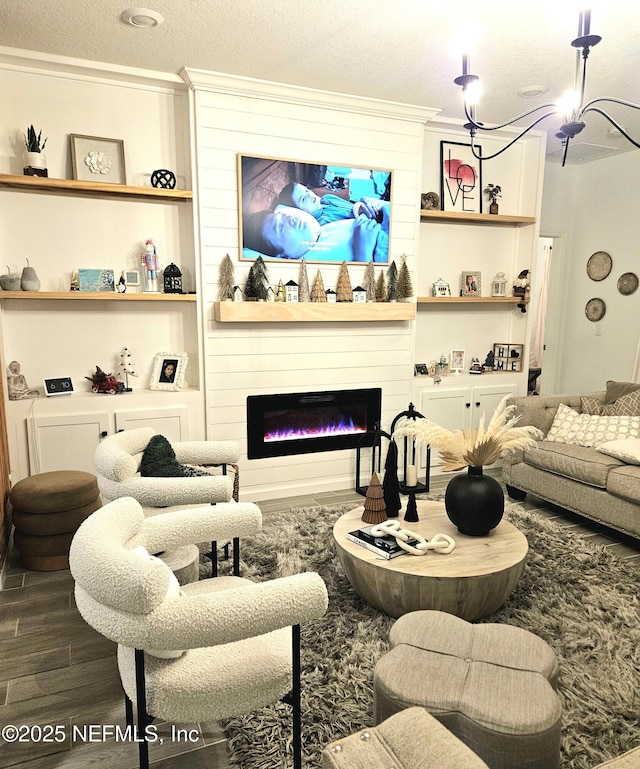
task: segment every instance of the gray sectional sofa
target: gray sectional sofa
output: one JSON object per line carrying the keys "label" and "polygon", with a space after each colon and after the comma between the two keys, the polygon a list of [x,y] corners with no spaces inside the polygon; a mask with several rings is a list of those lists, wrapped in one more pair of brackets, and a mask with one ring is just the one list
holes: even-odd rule
{"label": "gray sectional sofa", "polygon": [[[510,497],[516,500],[524,499],[527,492],[626,534],[640,539],[640,465],[629,464],[590,447],[545,440],[537,442],[536,447],[517,451],[505,457],[503,463],[503,479]],[[611,383],[607,383],[607,392],[591,393],[583,395],[533,396],[510,398],[509,403],[514,403],[522,425],[535,425],[546,437],[561,403],[581,413],[587,398],[605,403]]]}

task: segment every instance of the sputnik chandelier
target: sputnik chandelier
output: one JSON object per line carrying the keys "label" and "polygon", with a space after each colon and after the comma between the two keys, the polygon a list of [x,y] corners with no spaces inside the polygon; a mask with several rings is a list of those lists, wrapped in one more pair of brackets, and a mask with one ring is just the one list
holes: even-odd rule
{"label": "sputnik chandelier", "polygon": [[[579,12],[578,37],[571,41],[571,46],[576,49],[576,62],[574,84],[574,90],[569,92],[559,101],[542,104],[500,124],[487,125],[476,119],[476,106],[481,90],[479,77],[469,72],[469,56],[465,53],[462,58],[463,74],[455,79],[454,83],[462,87],[465,115],[468,121],[463,127],[469,131],[473,155],[478,159],[488,160],[498,156],[540,123],[549,117],[556,115],[562,115],[564,119],[555,136],[561,140],[563,148],[562,164],[564,167],[570,141],[586,127],[585,116],[591,112],[598,113],[611,123],[617,131],[636,147],[640,148],[640,144],[633,139],[622,126],[598,105],[604,102],[613,103],[640,110],[640,105],[621,99],[610,97],[600,97],[584,102],[586,88],[587,62],[591,49],[601,41],[601,37],[590,33],[591,11],[586,9]],[[473,142],[478,131],[498,131],[537,113],[542,110],[549,110],[538,117],[505,146],[491,155],[481,155]]]}

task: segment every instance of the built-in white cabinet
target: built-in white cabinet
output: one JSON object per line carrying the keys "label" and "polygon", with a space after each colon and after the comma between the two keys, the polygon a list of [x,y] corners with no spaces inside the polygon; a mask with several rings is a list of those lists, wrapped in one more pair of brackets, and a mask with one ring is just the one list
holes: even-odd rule
{"label": "built-in white cabinet", "polygon": [[107,433],[109,426],[109,415],[105,411],[86,414],[63,414],[56,416],[42,417],[29,416],[26,420],[30,474],[63,470],[78,470],[94,473],[93,454],[103,435]]}
{"label": "built-in white cabinet", "polygon": [[[477,427],[484,413],[486,423],[490,420],[496,408],[504,397],[517,395],[518,386],[514,381],[505,381],[492,384],[486,384],[453,386],[448,384],[435,386],[421,392],[417,408],[426,418],[450,430],[468,430]],[[437,451],[432,449],[431,460],[432,467],[437,467],[442,463]],[[503,375],[478,375],[478,376],[496,378]]]}

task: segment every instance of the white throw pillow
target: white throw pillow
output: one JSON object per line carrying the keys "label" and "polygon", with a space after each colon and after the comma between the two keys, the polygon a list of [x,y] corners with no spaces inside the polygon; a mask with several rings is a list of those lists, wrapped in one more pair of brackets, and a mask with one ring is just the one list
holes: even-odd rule
{"label": "white throw pillow", "polygon": [[550,430],[544,440],[590,447],[597,446],[608,441],[632,438],[640,438],[640,416],[602,416],[579,413],[565,404],[560,404]]}
{"label": "white throw pillow", "polygon": [[640,439],[634,438],[618,440],[608,441],[597,446],[596,449],[600,452],[618,459],[628,464],[640,465]]}

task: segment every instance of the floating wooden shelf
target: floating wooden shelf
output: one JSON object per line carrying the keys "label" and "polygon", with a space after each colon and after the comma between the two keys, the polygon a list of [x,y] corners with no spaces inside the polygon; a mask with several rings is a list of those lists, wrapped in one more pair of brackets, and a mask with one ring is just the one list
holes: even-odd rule
{"label": "floating wooden shelf", "polygon": [[214,307],[214,319],[220,322],[260,323],[275,322],[352,322],[375,321],[396,321],[413,320],[416,316],[416,303],[391,302],[387,303],[351,303],[239,302],[215,302]]}
{"label": "floating wooden shelf", "polygon": [[25,300],[67,300],[78,301],[82,300],[128,302],[134,301],[189,302],[196,302],[196,294],[165,294],[139,293],[121,294],[114,292],[88,292],[74,291],[64,292],[4,291],[0,290],[0,300],[8,299]]}
{"label": "floating wooden shelf", "polygon": [[534,224],[536,221],[535,217],[503,215],[497,215],[457,212],[449,212],[434,210],[421,210],[420,215],[421,221],[429,221],[456,224],[465,224],[520,227]]}
{"label": "floating wooden shelf", "polygon": [[529,298],[516,297],[511,296],[507,297],[417,297],[417,304],[425,304],[429,303],[442,304],[462,303],[465,304],[508,304],[529,303]]}
{"label": "floating wooden shelf", "polygon": [[194,194],[189,190],[180,190],[133,186],[42,177],[0,174],[0,186],[9,187],[26,191],[72,194],[87,196],[136,198],[140,199],[170,201],[185,201],[192,200]]}

